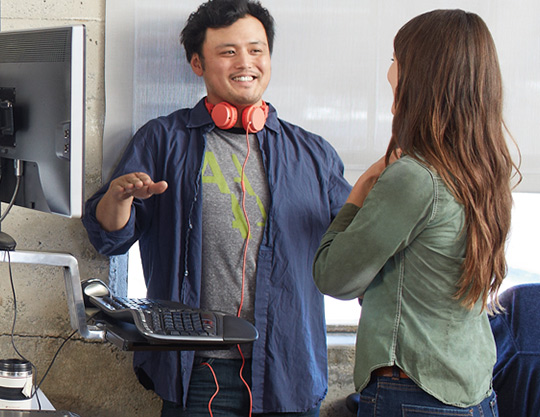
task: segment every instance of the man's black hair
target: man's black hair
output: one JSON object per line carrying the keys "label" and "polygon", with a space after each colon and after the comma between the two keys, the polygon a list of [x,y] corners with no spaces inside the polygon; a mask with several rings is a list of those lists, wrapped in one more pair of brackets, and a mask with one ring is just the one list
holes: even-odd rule
{"label": "man's black hair", "polygon": [[260,21],[265,29],[270,53],[272,54],[275,31],[273,18],[267,9],[262,6],[259,1],[241,0],[210,0],[200,5],[197,10],[190,15],[184,28],[181,33],[181,42],[185,48],[187,61],[190,62],[193,55],[195,53],[202,57],[202,48],[208,28],[222,28],[230,26],[238,20],[248,15],[251,15]]}

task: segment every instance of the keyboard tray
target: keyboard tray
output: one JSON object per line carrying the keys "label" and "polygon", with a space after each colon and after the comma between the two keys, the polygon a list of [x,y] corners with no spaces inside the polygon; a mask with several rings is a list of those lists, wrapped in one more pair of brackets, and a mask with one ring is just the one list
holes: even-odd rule
{"label": "keyboard tray", "polygon": [[[227,316],[224,320],[225,333],[230,333],[224,340],[216,342],[186,341],[163,341],[151,340],[142,336],[133,323],[113,319],[100,312],[94,319],[96,324],[105,330],[105,339],[123,351],[170,351],[174,350],[178,351],[185,350],[226,350],[235,346],[239,343],[246,343],[246,332],[249,332],[254,339],[248,342],[252,342],[259,335],[253,332],[253,328],[250,323],[242,320],[239,323],[234,316]],[[246,323],[250,325],[245,328],[240,330],[239,325],[243,327]],[[240,337],[236,338],[234,336],[235,332]],[[229,318],[233,319],[232,321],[237,323],[231,323]]]}
{"label": "keyboard tray", "polygon": [[[252,324],[241,318],[219,312],[194,309],[176,302],[146,299],[133,299],[112,296],[98,297],[90,296],[89,301],[101,311],[94,319],[95,324],[106,330],[106,339],[123,350],[188,350],[227,349],[235,345],[252,342],[258,338],[258,332]],[[156,323],[167,324],[168,320],[172,320],[171,316],[175,316],[174,322],[175,328],[167,328],[156,326],[153,322],[157,319]],[[182,326],[180,333],[176,327],[178,316],[184,317],[180,320]],[[194,328],[190,328],[191,323],[198,323]],[[186,329],[182,322],[187,323]]]}

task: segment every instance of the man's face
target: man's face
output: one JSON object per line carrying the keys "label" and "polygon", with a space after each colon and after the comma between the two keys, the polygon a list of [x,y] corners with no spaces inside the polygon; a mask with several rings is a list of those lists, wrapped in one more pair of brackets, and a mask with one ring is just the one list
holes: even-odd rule
{"label": "man's face", "polygon": [[227,27],[214,29],[208,28],[202,50],[202,57],[197,54],[193,55],[191,62],[192,69],[198,75],[203,77],[206,85],[208,102],[215,104],[225,101],[237,107],[241,110],[245,107],[261,103],[262,96],[270,80],[271,72],[271,61],[265,29],[261,22],[249,15]]}

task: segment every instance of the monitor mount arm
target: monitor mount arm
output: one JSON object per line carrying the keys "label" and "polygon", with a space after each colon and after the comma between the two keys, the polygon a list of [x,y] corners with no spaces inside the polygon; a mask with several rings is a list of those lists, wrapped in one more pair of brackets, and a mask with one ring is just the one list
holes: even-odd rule
{"label": "monitor mount arm", "polygon": [[7,262],[25,264],[36,264],[63,267],[69,313],[72,328],[79,331],[82,338],[105,341],[105,331],[99,329],[95,326],[89,326],[86,320],[86,315],[79,272],[78,263],[75,257],[66,253],[37,252],[29,251],[0,251],[0,262]]}

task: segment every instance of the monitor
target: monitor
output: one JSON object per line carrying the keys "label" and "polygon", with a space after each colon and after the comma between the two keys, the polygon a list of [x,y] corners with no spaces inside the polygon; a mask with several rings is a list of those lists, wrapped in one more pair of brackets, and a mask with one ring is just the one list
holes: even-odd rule
{"label": "monitor", "polygon": [[85,69],[85,27],[80,25],[66,27],[8,31],[0,31],[0,201],[36,210],[72,218],[82,217],[84,190]]}

